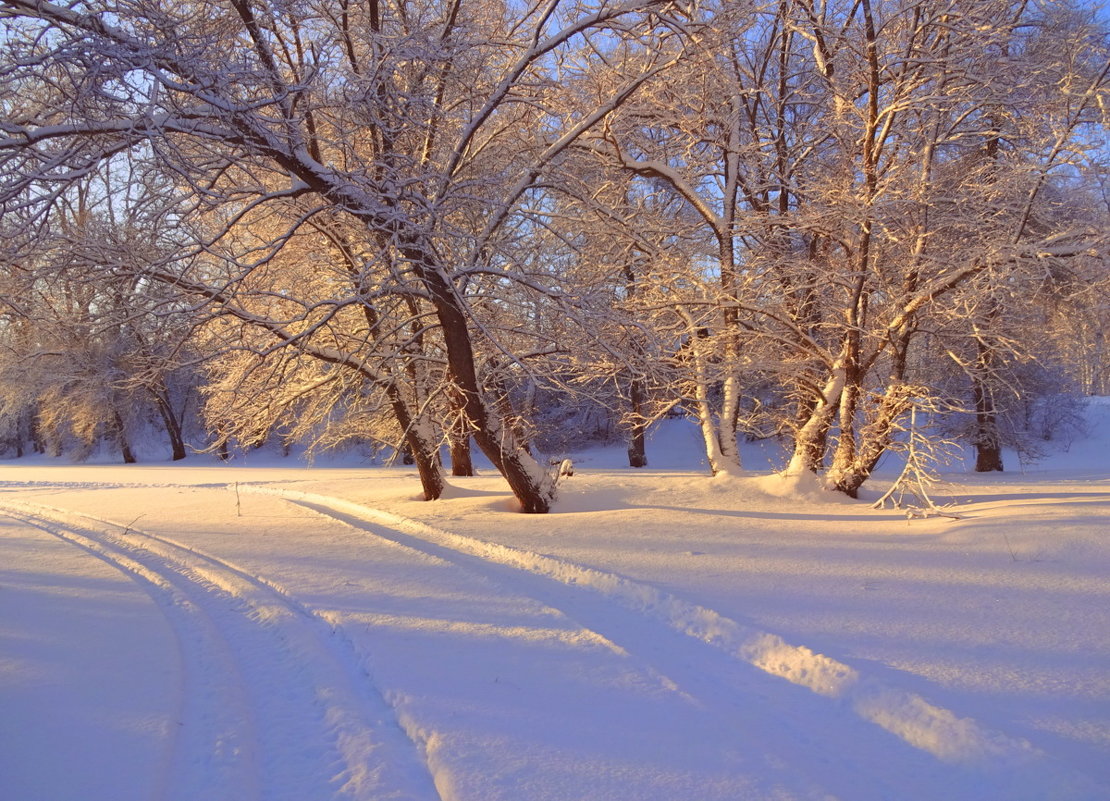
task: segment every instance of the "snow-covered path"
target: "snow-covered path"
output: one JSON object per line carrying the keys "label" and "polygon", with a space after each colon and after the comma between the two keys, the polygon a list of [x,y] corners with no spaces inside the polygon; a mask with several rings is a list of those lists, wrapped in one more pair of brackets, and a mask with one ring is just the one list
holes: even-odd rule
{"label": "snow-covered path", "polygon": [[[0,755],[0,781],[15,782],[16,798],[323,799],[327,798],[494,799],[802,799],[1067,798],[1085,801],[1108,797],[1099,777],[1053,747],[947,703],[960,697],[890,670],[763,629],[722,595],[718,576],[674,587],[606,550],[590,556],[569,537],[563,555],[544,555],[534,544],[557,546],[530,519],[496,512],[499,494],[477,482],[470,494],[436,506],[427,523],[412,518],[431,507],[412,504],[387,481],[369,504],[365,485],[338,471],[321,484],[299,471],[257,472],[229,485],[200,474],[131,471],[124,480],[9,483],[0,505],[9,522],[0,538],[0,559],[25,559],[23,552],[71,554],[74,575],[126,574],[148,599],[143,618],[154,634],[119,641],[164,667],[131,677],[154,724],[134,754],[127,792],[64,794],[29,771],[11,772],[21,761]],[[557,528],[575,516],[612,550],[636,546],[636,533],[619,533],[603,515],[580,514],[549,517]],[[50,610],[25,618],[9,605],[8,576],[0,573],[0,637],[13,638],[12,621],[40,631],[51,628]],[[35,724],[33,704],[0,724],[1,746]],[[0,700],[21,694],[0,674]],[[177,693],[176,708],[158,710],[167,692]],[[100,760],[94,747],[77,764]],[[1096,580],[1087,591],[1110,592]]]}
{"label": "snow-covered path", "polygon": [[356,799],[427,799],[435,796],[425,765],[391,719],[393,714],[368,675],[360,671],[349,645],[321,619],[278,587],[209,554],[118,521],[98,519],[55,507],[16,504],[0,506],[2,514],[43,530],[85,550],[137,580],[160,605],[174,631],[182,661],[181,705],[171,768],[162,794],[169,799],[288,799],[325,798],[337,793]]}
{"label": "snow-covered path", "polygon": [[128,801],[160,797],[168,770],[169,743],[180,699],[180,674],[176,644],[161,612],[140,587],[109,565],[35,527],[0,516],[0,797],[15,799],[118,799]]}

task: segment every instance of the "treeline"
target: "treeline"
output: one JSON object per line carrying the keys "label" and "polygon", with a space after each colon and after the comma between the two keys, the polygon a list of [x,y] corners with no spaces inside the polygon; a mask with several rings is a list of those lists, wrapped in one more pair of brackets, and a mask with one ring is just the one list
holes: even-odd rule
{"label": "treeline", "polygon": [[1025,447],[1069,421],[1069,395],[1110,391],[1106,251],[1110,204],[1106,144],[1110,65],[1107,31],[1093,4],[931,0],[722,2],[502,2],[186,0],[55,5],[34,0],[0,0],[4,50],[0,57],[0,442],[10,456],[34,450],[83,456],[107,440],[129,461],[138,439],[162,431],[169,455],[261,445],[396,448],[417,466],[427,499],[442,494],[446,471],[469,474],[473,443],[503,475],[526,512],[547,511],[558,480],[543,451],[614,429],[629,440],[630,465],[645,465],[644,428],[664,414],[686,413],[698,420],[713,473],[739,470],[739,436],[781,436],[790,442],[788,472],[816,471],[829,486],[854,496],[885,451],[903,442],[910,417],[935,423],[926,438],[974,443],[980,470],[1000,469],[1003,445]]}

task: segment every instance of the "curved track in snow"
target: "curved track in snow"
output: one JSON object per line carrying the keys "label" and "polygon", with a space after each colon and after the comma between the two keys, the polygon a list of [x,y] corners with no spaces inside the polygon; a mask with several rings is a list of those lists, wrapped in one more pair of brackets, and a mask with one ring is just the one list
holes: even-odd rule
{"label": "curved track in snow", "polygon": [[0,504],[2,513],[88,551],[137,580],[162,608],[178,640],[183,679],[172,767],[160,797],[184,801],[251,801],[303,801],[336,797],[382,801],[432,801],[440,797],[421,747],[404,736],[392,709],[366,673],[352,645],[329,624],[277,586],[230,563],[179,542],[112,521],[36,504]]}
{"label": "curved track in snow", "polygon": [[[935,705],[915,693],[880,682],[843,663],[637,581],[569,561],[441,530],[407,518],[327,495],[240,485],[239,491],[275,496],[369,534],[474,572],[509,591],[541,601],[645,663],[646,668],[701,705],[709,715],[749,715],[774,719],[780,728],[760,731],[760,739],[773,752],[785,754],[816,742],[818,751],[831,748],[847,776],[864,770],[871,787],[852,797],[882,798],[911,782],[919,793],[931,784],[940,798],[951,783],[982,786],[984,792],[1009,799],[1091,799],[1099,792],[1086,777],[1073,773],[1024,740],[993,731],[972,720]],[[892,736],[911,746],[904,761],[887,767],[855,763],[860,740]],[[800,693],[778,682],[765,681],[770,674],[812,692]],[[790,726],[792,709],[804,723],[804,728]],[[824,729],[814,730],[813,720],[824,720]],[[821,713],[813,715],[813,704],[821,705]]]}
{"label": "curved track in snow", "polygon": [[[990,729],[844,663],[641,582],[567,560],[462,535],[336,497],[240,483],[238,491],[281,499],[366,537],[395,546],[456,576],[469,575],[494,598],[514,604],[532,601],[563,616],[603,646],[597,663],[615,654],[629,672],[654,678],[676,701],[642,717],[617,720],[603,731],[617,737],[639,724],[656,733],[671,725],[699,727],[703,742],[725,737],[748,760],[729,776],[743,776],[754,764],[757,788],[735,797],[769,798],[780,785],[790,798],[839,798],[868,801],[899,797],[944,798],[956,787],[963,797],[1084,801],[1102,797],[1092,783],[1023,740]],[[378,688],[366,669],[372,655],[405,670],[405,661],[380,652],[373,628],[358,629],[340,613],[314,609],[297,599],[297,579],[287,580],[288,589],[252,571],[183,542],[107,519],[33,503],[0,502],[0,512],[88,551],[132,577],[159,603],[177,638],[182,665],[181,713],[171,770],[160,797],[175,800],[297,801],[336,798],[427,801],[476,797],[452,787],[455,754],[451,744],[430,746],[445,718],[441,707],[409,703],[389,686]],[[511,755],[490,751],[491,761],[506,759],[505,776],[512,776]],[[658,711],[678,709],[681,724]],[[216,490],[218,485],[190,485],[192,489]],[[596,657],[578,651],[581,665]],[[878,764],[867,755],[889,756]]]}

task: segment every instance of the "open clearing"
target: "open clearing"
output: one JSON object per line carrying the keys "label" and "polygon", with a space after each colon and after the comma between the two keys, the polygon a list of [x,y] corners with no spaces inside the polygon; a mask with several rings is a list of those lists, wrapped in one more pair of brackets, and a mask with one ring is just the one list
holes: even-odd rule
{"label": "open clearing", "polygon": [[961,517],[920,519],[823,494],[777,494],[765,477],[711,480],[691,469],[618,470],[600,450],[566,484],[554,515],[512,514],[508,492],[496,476],[456,479],[449,498],[430,504],[415,500],[416,482],[406,470],[219,466],[72,466],[7,462],[0,472],[0,789],[12,801],[399,799],[489,801],[784,799],[1106,799],[1110,794],[1110,482],[1097,465],[1106,451],[1095,437],[1039,472],[990,478],[950,475],[942,490]]}

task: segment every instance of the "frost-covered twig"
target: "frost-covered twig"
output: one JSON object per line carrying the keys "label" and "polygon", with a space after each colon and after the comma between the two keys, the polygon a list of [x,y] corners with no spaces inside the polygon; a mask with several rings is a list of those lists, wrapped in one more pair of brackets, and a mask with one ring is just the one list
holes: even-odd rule
{"label": "frost-covered twig", "polygon": [[[947,460],[951,443],[937,434],[930,426],[928,416],[944,412],[946,405],[937,399],[924,394],[924,388],[907,388],[909,413],[908,422],[903,428],[905,438],[900,447],[905,456],[905,463],[902,470],[886,492],[873,504],[873,508],[884,508],[888,502],[894,507],[906,509],[907,517],[945,516],[958,519],[958,515],[947,512],[935,502],[929,490],[937,484],[936,464]],[[925,416],[926,420],[919,422],[919,412]]]}

